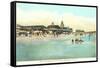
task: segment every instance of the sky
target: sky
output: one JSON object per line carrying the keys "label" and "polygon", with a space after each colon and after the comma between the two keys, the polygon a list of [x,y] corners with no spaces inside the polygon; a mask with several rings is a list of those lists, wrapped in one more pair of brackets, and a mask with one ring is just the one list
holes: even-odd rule
{"label": "sky", "polygon": [[37,4],[21,3],[17,3],[17,9],[16,7],[17,15],[17,19],[16,17],[17,23],[18,24],[27,26],[28,25],[43,25],[47,26],[51,24],[53,21],[55,25],[60,25],[61,23],[62,20],[64,22],[64,26],[67,27],[73,28],[74,30],[79,29],[81,29],[87,31],[95,31],[96,29],[96,8],[94,7],[85,7],[73,6],[69,6],[55,5],[51,5]]}

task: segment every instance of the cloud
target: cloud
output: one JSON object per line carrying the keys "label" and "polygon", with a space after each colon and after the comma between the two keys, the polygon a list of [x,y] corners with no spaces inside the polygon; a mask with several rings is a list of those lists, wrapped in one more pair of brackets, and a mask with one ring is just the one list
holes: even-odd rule
{"label": "cloud", "polygon": [[91,18],[78,16],[73,15],[69,13],[70,14],[65,14],[63,18],[64,22],[67,24],[65,25],[73,28],[75,29],[73,30],[80,29],[87,31],[95,31],[96,29],[96,20]]}

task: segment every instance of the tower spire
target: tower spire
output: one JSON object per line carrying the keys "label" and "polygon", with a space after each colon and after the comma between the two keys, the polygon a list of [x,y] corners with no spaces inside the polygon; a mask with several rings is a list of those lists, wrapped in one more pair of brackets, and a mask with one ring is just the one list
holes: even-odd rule
{"label": "tower spire", "polygon": [[64,28],[64,24],[62,19],[60,27],[63,28]]}

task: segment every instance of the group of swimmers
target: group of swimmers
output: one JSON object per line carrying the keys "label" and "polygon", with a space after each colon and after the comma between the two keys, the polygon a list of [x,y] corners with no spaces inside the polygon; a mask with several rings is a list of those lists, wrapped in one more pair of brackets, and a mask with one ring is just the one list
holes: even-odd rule
{"label": "group of swimmers", "polygon": [[73,43],[80,44],[83,42],[85,42],[81,39],[72,39],[72,43],[75,44]]}

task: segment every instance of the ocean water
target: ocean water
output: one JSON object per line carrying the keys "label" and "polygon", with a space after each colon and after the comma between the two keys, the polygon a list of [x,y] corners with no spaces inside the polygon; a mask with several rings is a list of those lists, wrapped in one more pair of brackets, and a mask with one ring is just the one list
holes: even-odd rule
{"label": "ocean water", "polygon": [[96,57],[96,36],[94,35],[91,36],[85,35],[81,37],[80,38],[85,42],[79,43],[72,43],[71,39],[76,37],[70,36],[66,36],[68,35],[64,36],[61,38],[57,37],[59,38],[50,38],[34,39],[35,38],[30,39],[28,38],[22,37],[18,39],[17,38],[16,45],[16,60],[19,61],[26,61],[41,60],[56,59],[62,59],[77,58],[87,58]]}

